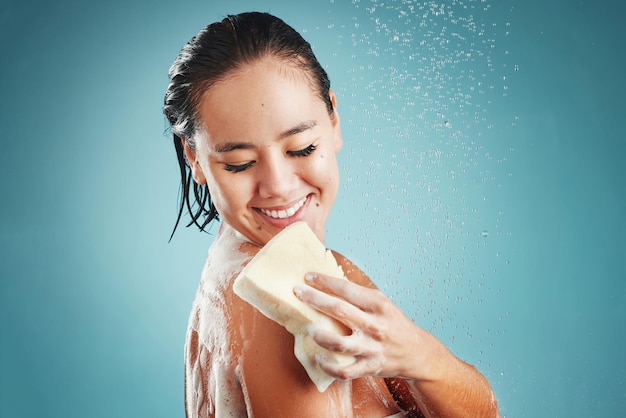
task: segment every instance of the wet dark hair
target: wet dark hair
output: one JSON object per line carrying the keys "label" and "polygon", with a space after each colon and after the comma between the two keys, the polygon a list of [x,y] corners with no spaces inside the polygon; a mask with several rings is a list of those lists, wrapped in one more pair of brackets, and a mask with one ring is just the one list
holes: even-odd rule
{"label": "wet dark hair", "polygon": [[194,137],[200,128],[197,112],[198,105],[204,94],[215,84],[245,65],[265,57],[278,58],[302,71],[311,87],[325,103],[330,115],[333,116],[333,106],[329,95],[330,83],[329,78],[315,56],[310,45],[301,35],[279,18],[266,13],[250,12],[236,15],[230,15],[221,21],[208,25],[190,40],[181,50],[169,71],[169,84],[164,100],[164,112],[169,122],[180,170],[181,181],[180,204],[177,219],[170,238],[171,239],[180,221],[185,207],[192,219],[187,226],[195,224],[202,232],[215,219],[219,220],[219,215],[212,201],[207,185],[198,185],[193,179],[190,167],[185,157],[182,139],[186,140],[191,150],[195,149]]}

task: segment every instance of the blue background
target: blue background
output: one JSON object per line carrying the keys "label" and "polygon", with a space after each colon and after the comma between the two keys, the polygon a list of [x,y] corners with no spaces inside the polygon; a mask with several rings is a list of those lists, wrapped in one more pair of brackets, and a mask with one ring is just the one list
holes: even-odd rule
{"label": "blue background", "polygon": [[623,9],[620,1],[451,1],[444,4],[393,1],[257,2],[178,2],[118,1],[94,3],[81,1],[38,2],[9,0],[0,10],[0,77],[2,132],[0,191],[0,417],[183,417],[182,349],[187,317],[211,236],[182,228],[168,245],[177,207],[177,169],[161,108],[169,67],[181,46],[204,25],[232,13],[254,9],[273,12],[298,29],[312,43],[337,92],[345,145],[340,155],[342,187],[328,226],[328,245],[353,258],[419,324],[437,335],[458,355],[476,365],[490,379],[506,417],[620,417],[626,408],[626,230],[624,100],[626,96]]}

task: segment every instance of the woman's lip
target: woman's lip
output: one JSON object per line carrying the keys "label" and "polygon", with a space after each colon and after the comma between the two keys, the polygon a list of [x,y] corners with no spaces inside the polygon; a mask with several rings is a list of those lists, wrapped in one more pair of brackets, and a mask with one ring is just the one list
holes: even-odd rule
{"label": "woman's lip", "polygon": [[257,210],[266,216],[272,219],[277,220],[281,220],[290,218],[296,214],[306,203],[308,196],[306,196],[295,203],[291,206],[277,209],[257,208]]}

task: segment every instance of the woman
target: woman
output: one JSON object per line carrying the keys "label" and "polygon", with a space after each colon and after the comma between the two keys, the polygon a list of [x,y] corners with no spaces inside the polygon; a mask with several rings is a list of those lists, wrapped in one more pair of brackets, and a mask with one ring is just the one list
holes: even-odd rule
{"label": "woman", "polygon": [[293,336],[232,293],[232,282],[247,261],[278,232],[291,223],[304,220],[323,243],[325,223],[337,193],[339,180],[336,153],[343,147],[336,99],[327,76],[304,39],[278,18],[262,13],[243,13],[205,27],[182,50],[170,70],[164,110],[170,123],[181,169],[183,195],[178,220],[186,206],[195,224],[204,229],[214,218],[223,220],[209,252],[191,314],[185,348],[185,400],[188,417],[254,416],[259,417],[373,417],[400,416],[491,417],[499,415],[488,381],[474,368],[456,358],[434,336],[412,323],[361,271],[342,255],[334,253],[349,281],[313,274],[307,276],[308,287],[294,290],[301,300],[344,323],[353,333],[346,337],[318,331],[314,335],[315,342],[330,350],[354,355],[358,361],[342,369],[320,358],[320,367],[337,379],[325,392],[319,393],[293,354]]}

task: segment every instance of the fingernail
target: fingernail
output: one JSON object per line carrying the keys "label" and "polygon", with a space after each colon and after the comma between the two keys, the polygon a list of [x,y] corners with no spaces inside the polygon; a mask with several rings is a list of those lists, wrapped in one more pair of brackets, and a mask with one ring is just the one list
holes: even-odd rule
{"label": "fingernail", "polygon": [[304,285],[296,285],[295,287],[294,285],[293,291],[295,295],[297,298],[301,298],[305,288]]}
{"label": "fingernail", "polygon": [[314,281],[318,278],[316,274],[312,273],[307,273],[305,276],[305,281],[310,282],[316,282]]}

